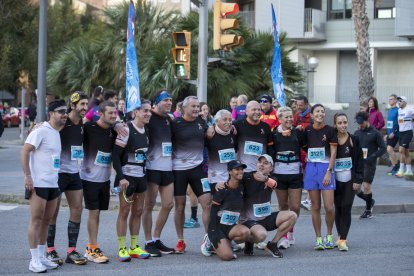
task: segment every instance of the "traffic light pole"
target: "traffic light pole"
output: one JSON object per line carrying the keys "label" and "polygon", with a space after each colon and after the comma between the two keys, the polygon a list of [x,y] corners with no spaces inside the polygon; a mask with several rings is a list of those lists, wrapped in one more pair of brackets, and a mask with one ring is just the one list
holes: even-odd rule
{"label": "traffic light pole", "polygon": [[207,72],[208,56],[207,58],[208,52],[208,0],[204,0],[201,2],[200,0],[199,11],[199,31],[198,54],[198,77],[197,92],[197,96],[200,101],[207,102]]}
{"label": "traffic light pole", "polygon": [[36,119],[37,122],[41,122],[46,120],[46,70],[47,48],[47,12],[48,0],[40,0],[39,19],[39,34],[38,57],[38,71],[37,84],[38,88],[37,99],[37,113],[38,115]]}

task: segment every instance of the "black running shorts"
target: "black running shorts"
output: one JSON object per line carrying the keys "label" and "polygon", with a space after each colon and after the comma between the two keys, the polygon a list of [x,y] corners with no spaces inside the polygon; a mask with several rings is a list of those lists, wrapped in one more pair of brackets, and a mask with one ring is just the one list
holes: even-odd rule
{"label": "black running shorts", "polygon": [[277,229],[276,222],[277,217],[279,212],[272,212],[270,215],[263,219],[258,221],[252,220],[250,220],[243,222],[243,226],[244,225],[250,229],[251,228],[255,225],[260,225],[264,227],[267,231],[272,231],[276,229]]}
{"label": "black running shorts", "polygon": [[146,172],[147,178],[147,182],[150,183],[154,183],[160,186],[167,186],[172,183],[174,183],[174,175],[172,171],[168,171],[152,170],[147,169]]}
{"label": "black running shorts", "polygon": [[73,174],[69,173],[59,173],[58,184],[61,192],[64,192],[68,190],[82,190],[82,183],[78,172]]}
{"label": "black running shorts", "polygon": [[297,189],[302,189],[303,187],[303,174],[275,174],[277,181],[277,186],[276,188],[280,190]]}
{"label": "black running shorts", "polygon": [[43,199],[44,199],[47,201],[51,201],[59,197],[61,193],[60,192],[59,188],[50,188],[38,187],[34,187],[36,195]]}
{"label": "black running shorts", "polygon": [[89,210],[108,210],[109,206],[110,194],[110,181],[102,182],[93,182],[82,180],[83,189],[84,193],[85,208]]}
{"label": "black running shorts", "polygon": [[408,131],[400,132],[399,139],[399,143],[400,147],[402,147],[408,149],[411,141],[412,141],[413,137],[413,131],[411,130]]}
{"label": "black running shorts", "polygon": [[202,180],[207,179],[207,175],[202,168],[202,163],[200,165],[194,168],[186,170],[177,170],[173,171],[174,175],[174,196],[186,196],[186,191],[189,183],[193,191],[197,197],[210,192],[210,187],[208,183],[203,186]]}

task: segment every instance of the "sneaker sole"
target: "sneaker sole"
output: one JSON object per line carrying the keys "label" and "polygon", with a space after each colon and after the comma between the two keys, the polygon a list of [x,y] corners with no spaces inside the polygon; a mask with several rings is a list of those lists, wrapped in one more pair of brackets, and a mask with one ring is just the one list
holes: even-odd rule
{"label": "sneaker sole", "polygon": [[152,255],[148,254],[149,255],[142,255],[130,254],[131,259],[132,258],[143,259],[147,259],[151,256],[152,258]]}
{"label": "sneaker sole", "polygon": [[270,249],[266,248],[264,248],[265,251],[269,253],[275,258],[283,258],[283,255],[279,256],[274,254]]}
{"label": "sneaker sole", "polygon": [[29,271],[30,271],[34,273],[46,273],[47,271],[47,269],[43,270],[39,270],[39,271],[34,269],[30,267],[29,266]]}
{"label": "sneaker sole", "polygon": [[161,253],[165,255],[172,254],[176,251],[175,250],[169,251],[163,251],[158,249]]}
{"label": "sneaker sole", "polygon": [[85,260],[78,261],[74,261],[70,259],[66,259],[65,262],[65,263],[70,264],[81,265],[85,265],[87,262],[86,258]]}
{"label": "sneaker sole", "polygon": [[119,261],[122,262],[130,262],[131,261],[131,257],[127,258],[119,258]]}
{"label": "sneaker sole", "polygon": [[64,263],[62,259],[58,260],[49,260],[56,264],[60,266],[64,264],[62,263]]}

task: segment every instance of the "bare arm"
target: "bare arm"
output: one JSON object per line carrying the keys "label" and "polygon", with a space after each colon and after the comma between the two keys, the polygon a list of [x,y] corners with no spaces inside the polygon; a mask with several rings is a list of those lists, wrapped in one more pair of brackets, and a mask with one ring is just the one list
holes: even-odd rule
{"label": "bare arm", "polygon": [[25,143],[21,151],[21,162],[23,170],[24,176],[25,188],[30,189],[28,190],[33,190],[33,181],[31,175],[30,167],[29,164],[30,152],[31,152],[36,149],[33,145],[26,143]]}

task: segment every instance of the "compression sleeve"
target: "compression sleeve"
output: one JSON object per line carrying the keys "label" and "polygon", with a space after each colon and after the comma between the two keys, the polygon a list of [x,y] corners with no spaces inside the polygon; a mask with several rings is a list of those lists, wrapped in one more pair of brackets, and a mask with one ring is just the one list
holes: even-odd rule
{"label": "compression sleeve", "polygon": [[124,179],[125,177],[123,174],[122,169],[121,158],[124,148],[123,148],[120,146],[115,144],[114,146],[112,155],[113,167],[117,174],[118,179]]}

